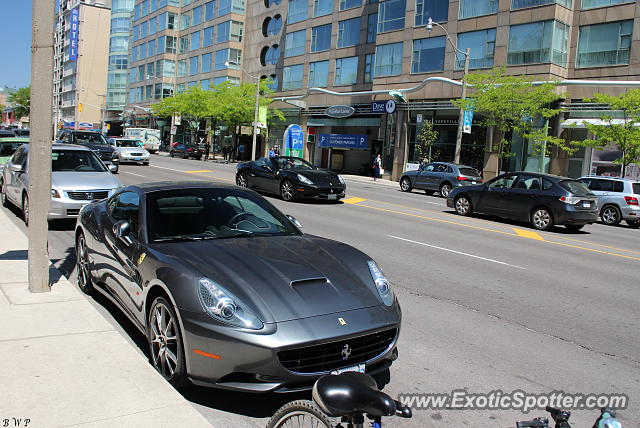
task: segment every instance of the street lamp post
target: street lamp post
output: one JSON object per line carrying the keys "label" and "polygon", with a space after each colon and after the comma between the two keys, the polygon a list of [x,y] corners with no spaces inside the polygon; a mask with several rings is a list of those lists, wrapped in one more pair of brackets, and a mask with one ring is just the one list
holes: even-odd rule
{"label": "street lamp post", "polygon": [[[463,67],[462,90],[461,99],[465,100],[467,87],[465,78],[468,73],[470,57],[470,48],[466,48],[464,52],[459,49],[456,43],[453,42],[449,33],[443,26],[438,23],[433,21],[429,16],[426,28],[430,33],[434,25],[438,26],[445,32],[447,40],[450,42],[455,51],[465,56],[464,69]],[[462,137],[464,126],[464,109],[460,108],[459,117],[454,159],[454,163],[459,164],[460,160],[462,143]]]}
{"label": "street lamp post", "polygon": [[251,152],[251,159],[253,162],[256,158],[255,152],[257,143],[257,137],[259,109],[260,83],[260,77],[252,75],[245,70],[240,64],[234,62],[228,61],[224,63],[227,66],[232,65],[239,66],[244,73],[251,78],[256,80],[256,89],[255,106],[254,115],[253,132]]}

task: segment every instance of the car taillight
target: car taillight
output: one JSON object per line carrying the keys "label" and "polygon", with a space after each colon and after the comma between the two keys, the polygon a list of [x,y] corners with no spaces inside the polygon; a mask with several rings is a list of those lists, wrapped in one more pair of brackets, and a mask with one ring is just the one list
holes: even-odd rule
{"label": "car taillight", "polygon": [[189,152],[192,152],[194,150],[190,148],[186,150]]}
{"label": "car taillight", "polygon": [[560,201],[565,203],[567,204],[574,205],[580,202],[581,200],[581,198],[573,196],[563,196],[559,198]]}
{"label": "car taillight", "polygon": [[627,204],[630,205],[639,205],[638,198],[634,197],[626,196],[624,198]]}
{"label": "car taillight", "polygon": [[470,181],[470,179],[466,177],[462,176],[458,176],[457,179],[459,181]]}

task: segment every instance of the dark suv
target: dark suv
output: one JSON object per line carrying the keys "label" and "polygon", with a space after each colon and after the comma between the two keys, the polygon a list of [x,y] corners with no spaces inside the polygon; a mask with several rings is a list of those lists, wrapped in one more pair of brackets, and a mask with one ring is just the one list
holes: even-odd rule
{"label": "dark suv", "polygon": [[75,130],[61,130],[57,136],[56,142],[59,143],[75,144],[84,146],[92,150],[107,166],[114,165],[115,168],[111,167],[109,168],[113,173],[117,173],[119,168],[119,159],[114,147],[108,143],[104,136],[99,132]]}
{"label": "dark suv", "polygon": [[418,170],[409,171],[405,172],[401,178],[400,183],[401,191],[408,192],[414,189],[423,189],[428,194],[432,194],[437,191],[445,198],[455,188],[468,185],[474,185],[483,182],[482,178],[474,168],[467,166],[452,163],[438,162],[434,162],[420,166]]}

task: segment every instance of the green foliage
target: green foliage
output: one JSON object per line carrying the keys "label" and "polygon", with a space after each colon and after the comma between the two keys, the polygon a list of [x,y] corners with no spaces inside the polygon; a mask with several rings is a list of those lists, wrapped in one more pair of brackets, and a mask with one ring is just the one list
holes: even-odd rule
{"label": "green foliage", "polygon": [[13,107],[17,118],[25,117],[29,116],[30,112],[30,86],[29,86],[18,89],[15,93],[8,95],[7,100],[10,106]]}
{"label": "green foliage", "polygon": [[438,139],[439,133],[433,129],[433,125],[431,121],[426,121],[422,123],[422,127],[417,137],[418,142],[415,146],[415,155],[416,159],[421,159],[427,162],[431,162],[431,152],[430,148]]}
{"label": "green foliage", "polygon": [[601,148],[614,145],[618,147],[622,154],[614,162],[623,166],[622,176],[625,177],[627,166],[633,163],[640,163],[640,90],[636,89],[627,92],[619,96],[604,94],[595,94],[593,98],[586,101],[609,105],[612,111],[620,112],[620,117],[615,118],[610,114],[601,115],[602,124],[593,124],[585,122],[586,127],[590,133],[594,135],[595,139],[589,139],[573,144]]}

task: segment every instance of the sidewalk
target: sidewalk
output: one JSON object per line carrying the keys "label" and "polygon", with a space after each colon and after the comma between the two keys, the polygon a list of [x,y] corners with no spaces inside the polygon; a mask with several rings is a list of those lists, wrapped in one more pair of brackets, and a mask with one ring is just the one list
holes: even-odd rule
{"label": "sidewalk", "polygon": [[[2,357],[0,409],[0,426],[27,426],[32,428],[73,427],[212,427],[179,393],[178,394],[92,305],[83,294],[52,267],[51,275],[56,281],[50,293],[33,294],[28,291],[27,258],[28,239],[12,222],[4,211],[0,211],[0,339],[0,353]],[[22,419],[20,425],[13,418]]]}

